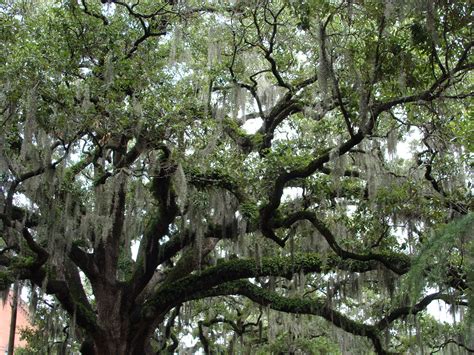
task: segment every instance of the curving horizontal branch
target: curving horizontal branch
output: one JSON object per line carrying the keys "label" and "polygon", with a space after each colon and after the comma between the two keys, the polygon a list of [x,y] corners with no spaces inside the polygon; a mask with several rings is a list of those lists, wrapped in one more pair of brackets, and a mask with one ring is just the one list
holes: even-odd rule
{"label": "curving horizontal branch", "polygon": [[261,305],[270,307],[272,309],[288,313],[316,315],[321,317],[347,332],[359,336],[367,337],[372,343],[377,354],[391,354],[383,348],[378,332],[378,329],[374,326],[355,321],[328,306],[327,300],[319,299],[305,299],[280,296],[275,292],[261,288],[247,281],[240,280],[227,283],[216,287],[212,289],[203,291],[196,296],[189,299],[230,295],[239,295],[244,296],[256,303]]}
{"label": "curving horizontal branch", "polygon": [[172,306],[182,302],[187,297],[227,282],[254,277],[271,276],[279,276],[291,279],[294,274],[301,273],[323,273],[336,269],[354,272],[365,272],[377,269],[377,263],[371,261],[363,262],[342,260],[336,256],[323,258],[317,253],[307,253],[284,257],[265,257],[260,260],[250,259],[236,259],[220,262],[216,265],[203,270],[199,273],[190,275],[171,283],[164,284],[152,294],[150,298],[145,304],[143,313],[145,318],[154,318],[155,315]]}
{"label": "curving horizontal branch", "polygon": [[367,324],[353,320],[345,315],[331,308],[327,300],[322,298],[313,299],[282,296],[273,291],[259,287],[245,280],[239,280],[226,283],[204,291],[192,296],[188,300],[209,297],[236,295],[244,296],[256,303],[286,313],[315,315],[323,318],[329,322],[345,331],[354,335],[367,337],[372,343],[377,354],[391,354],[383,348],[380,338],[382,331],[390,326],[394,321],[405,317],[410,314],[414,315],[424,310],[432,301],[440,299],[449,301],[450,296],[442,293],[435,293],[427,296],[413,306],[405,306],[394,309],[387,315],[373,324]]}

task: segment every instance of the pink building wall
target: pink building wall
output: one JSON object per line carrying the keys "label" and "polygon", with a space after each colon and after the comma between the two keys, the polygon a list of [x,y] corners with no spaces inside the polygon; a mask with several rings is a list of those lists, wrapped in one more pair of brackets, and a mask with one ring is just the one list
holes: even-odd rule
{"label": "pink building wall", "polygon": [[[0,300],[0,355],[4,355],[8,348],[9,333],[10,329],[11,312],[12,294],[9,294],[7,301],[3,305]],[[26,346],[26,342],[24,340],[20,340],[20,330],[26,327],[32,327],[29,318],[28,311],[26,306],[20,299],[18,305],[15,338],[15,347],[22,347]]]}

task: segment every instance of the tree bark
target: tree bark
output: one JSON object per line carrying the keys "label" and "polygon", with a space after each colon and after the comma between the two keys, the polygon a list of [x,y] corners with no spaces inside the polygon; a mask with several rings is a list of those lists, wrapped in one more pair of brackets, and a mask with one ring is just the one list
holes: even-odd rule
{"label": "tree bark", "polygon": [[150,345],[148,336],[133,337],[131,341],[132,336],[130,336],[125,339],[119,339],[121,340],[99,337],[97,337],[93,340],[89,338],[84,341],[81,346],[80,351],[82,355],[148,355],[155,354]]}

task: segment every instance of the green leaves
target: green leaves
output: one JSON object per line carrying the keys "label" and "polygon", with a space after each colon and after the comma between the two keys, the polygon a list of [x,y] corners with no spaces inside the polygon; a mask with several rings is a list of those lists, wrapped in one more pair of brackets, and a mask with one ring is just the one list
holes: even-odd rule
{"label": "green leaves", "polygon": [[[426,287],[433,287],[441,282],[449,284],[453,276],[452,271],[459,267],[470,270],[469,265],[471,264],[474,257],[472,246],[473,245],[472,232],[474,229],[474,214],[470,213],[434,230],[429,237],[427,236],[419,253],[413,261],[413,266],[405,277],[405,283],[410,298],[413,302],[422,295]],[[474,291],[473,286],[472,274],[468,271],[468,275],[461,275],[462,278],[468,277],[467,281],[468,289],[468,297],[471,298]]]}
{"label": "green leaves", "polygon": [[[95,0],[51,2],[10,1],[0,6],[0,108],[2,113],[0,134],[2,247],[0,270],[5,285],[15,270],[55,295],[72,320],[83,327],[84,339],[105,333],[107,342],[94,345],[104,353],[144,353],[152,333],[157,352],[169,349],[185,353],[185,335],[199,339],[206,351],[248,352],[269,351],[344,352],[344,347],[382,353],[420,345],[396,323],[413,312],[421,322],[406,325],[413,332],[420,327],[435,335],[444,328],[427,317],[428,288],[438,288],[450,296],[446,302],[472,303],[471,192],[468,169],[472,164],[472,111],[467,103],[472,95],[471,34],[469,11],[463,2],[377,2],[313,0],[299,1],[118,1],[105,4]],[[264,305],[285,312],[306,313],[327,319],[303,318],[283,318],[275,331],[276,315],[263,310]],[[210,307],[202,297],[214,297]],[[379,330],[388,332],[385,343]],[[243,331],[243,322],[254,322]],[[343,334],[352,334],[346,345]],[[292,328],[290,338],[283,328]]]}

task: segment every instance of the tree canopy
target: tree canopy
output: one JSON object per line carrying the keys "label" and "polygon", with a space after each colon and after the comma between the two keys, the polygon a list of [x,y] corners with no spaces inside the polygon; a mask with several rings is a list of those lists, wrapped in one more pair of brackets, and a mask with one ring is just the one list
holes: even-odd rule
{"label": "tree canopy", "polygon": [[[142,354],[183,352],[276,353],[389,353],[454,351],[458,353],[473,351],[474,252],[472,203],[473,113],[472,8],[468,1],[236,0],[6,0],[0,3],[1,118],[0,141],[1,193],[0,288],[7,289],[17,279],[29,287],[32,305],[39,298],[64,311],[55,321],[65,327],[64,349],[78,347],[83,354]],[[448,324],[426,309],[438,302],[451,312]],[[44,323],[49,311],[42,309],[37,320]]]}

